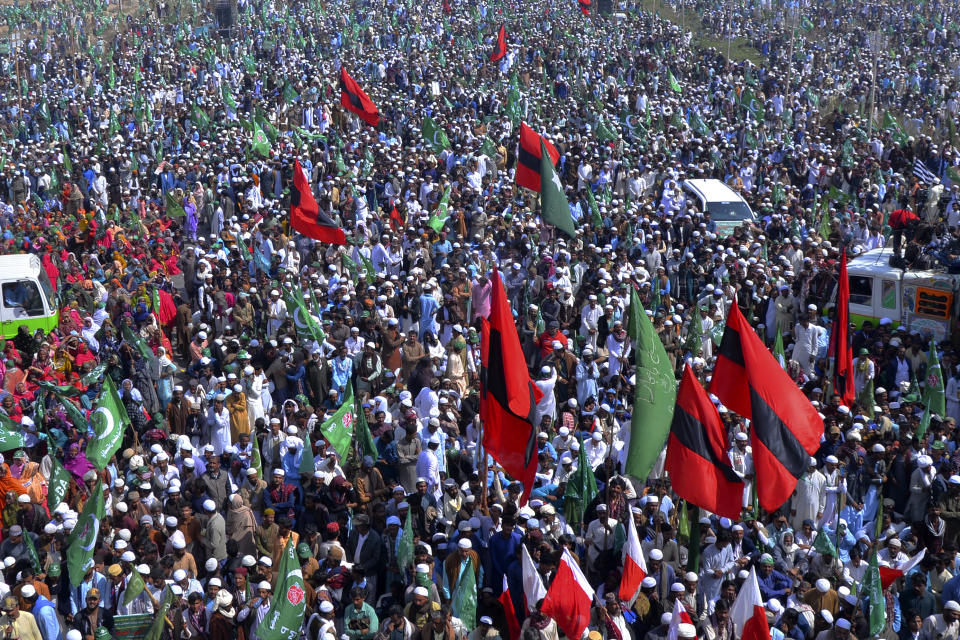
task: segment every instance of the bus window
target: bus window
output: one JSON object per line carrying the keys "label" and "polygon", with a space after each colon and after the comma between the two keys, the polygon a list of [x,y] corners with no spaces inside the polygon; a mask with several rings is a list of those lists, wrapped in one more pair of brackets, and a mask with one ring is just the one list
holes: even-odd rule
{"label": "bus window", "polygon": [[881,307],[887,309],[896,310],[897,306],[897,292],[896,281],[890,280],[881,280]]}
{"label": "bus window", "polygon": [[40,292],[35,282],[28,280],[2,283],[2,297],[4,306],[13,311],[16,317],[36,317],[45,315],[45,311]]}
{"label": "bus window", "polygon": [[871,306],[872,292],[872,278],[868,276],[849,276],[849,286],[850,292],[849,299],[850,303],[868,306]]}

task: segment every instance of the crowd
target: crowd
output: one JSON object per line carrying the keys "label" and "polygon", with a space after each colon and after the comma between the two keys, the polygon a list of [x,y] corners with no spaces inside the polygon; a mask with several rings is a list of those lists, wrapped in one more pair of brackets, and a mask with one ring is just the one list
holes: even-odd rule
{"label": "crowd", "polygon": [[[2,6],[0,157],[0,254],[35,254],[41,265],[37,292],[0,285],[3,355],[0,364],[0,632],[6,640],[91,640],[128,637],[130,615],[162,620],[148,640],[278,640],[267,626],[291,548],[302,573],[306,610],[297,633],[310,640],[558,640],[562,632],[540,605],[565,551],[574,555],[597,595],[584,634],[590,640],[739,640],[730,609],[755,570],[773,640],[959,639],[960,635],[960,353],[953,333],[941,342],[893,317],[864,322],[851,330],[856,402],[846,405],[831,391],[828,349],[839,260],[884,247],[893,233],[910,263],[960,255],[960,155],[953,143],[960,100],[960,34],[949,4],[792,3],[615,2],[611,14],[588,2],[239,1],[230,29],[211,24],[215,7],[182,0],[133,6],[61,0]],[[788,503],[762,511],[747,489],[740,521],[717,517],[677,498],[660,456],[645,479],[626,474],[635,393],[634,336],[628,335],[629,302],[636,289],[678,379],[687,366],[708,386],[727,311],[737,305],[825,420],[823,440]],[[527,365],[543,397],[536,405],[537,487],[527,493],[480,446],[481,320],[490,312],[492,269],[500,271]],[[538,195],[515,184],[520,122],[549,138],[560,154],[556,169],[577,231],[574,238],[543,222]],[[293,231],[288,221],[297,159],[322,212],[347,234],[346,245],[320,243]],[[688,178],[720,179],[744,196],[757,218],[724,230],[681,184]],[[756,485],[747,422],[717,402],[726,429],[729,463],[749,486]],[[373,127],[340,106],[339,69],[347,70],[380,109]],[[647,576],[628,600],[619,590],[631,519],[642,544]],[[864,604],[864,583],[874,554],[880,567],[910,572],[885,584],[882,627]],[[59,319],[50,333],[27,327],[32,293],[46,297]],[[706,35],[755,52],[744,61],[702,43]],[[901,209],[919,217],[903,237],[890,215]],[[943,378],[944,409],[930,410],[931,389]],[[503,23],[507,54],[490,62]],[[123,438],[105,438],[118,419]],[[678,625],[678,602],[691,619]]]}

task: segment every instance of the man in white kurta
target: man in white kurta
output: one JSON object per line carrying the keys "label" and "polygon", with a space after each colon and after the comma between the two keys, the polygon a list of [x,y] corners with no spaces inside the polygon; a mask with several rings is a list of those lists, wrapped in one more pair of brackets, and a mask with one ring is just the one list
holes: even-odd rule
{"label": "man in white kurta", "polygon": [[796,324],[794,328],[794,346],[791,358],[797,361],[808,377],[812,378],[814,374],[814,369],[815,359],[818,349],[818,345],[819,331],[818,327],[810,322],[809,314],[802,317],[801,321]]}
{"label": "man in white kurta", "polygon": [[822,515],[825,507],[826,497],[826,478],[816,467],[816,458],[810,458],[807,469],[798,481],[791,500],[791,522],[795,531],[801,530],[803,520],[810,520],[816,523]]}
{"label": "man in white kurta", "polygon": [[746,507],[750,504],[754,471],[751,450],[747,445],[749,438],[747,434],[743,432],[738,432],[735,437],[735,446],[728,451],[728,456],[730,460],[733,471],[743,479],[745,484],[743,492],[743,497],[742,506]]}
{"label": "man in white kurta", "polygon": [[707,601],[712,603],[719,599],[722,584],[724,580],[728,579],[735,570],[737,566],[727,532],[723,530],[718,540],[706,548],[701,554],[700,588]]}

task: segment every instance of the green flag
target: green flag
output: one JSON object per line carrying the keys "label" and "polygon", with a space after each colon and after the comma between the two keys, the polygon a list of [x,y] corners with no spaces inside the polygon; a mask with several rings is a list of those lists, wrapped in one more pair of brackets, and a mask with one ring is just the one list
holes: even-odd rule
{"label": "green flag", "polygon": [[293,640],[299,638],[306,607],[304,580],[292,536],[287,541],[282,555],[277,573],[277,582],[269,611],[257,628],[257,637],[261,640]]}
{"label": "green flag", "polygon": [[70,481],[70,475],[63,466],[57,457],[51,455],[52,462],[52,466],[48,482],[47,505],[49,512],[53,513],[57,506],[64,501],[68,493]]}
{"label": "green flag", "polygon": [[668,69],[668,83],[671,90],[677,93],[681,93],[682,89],[681,87],[672,73],[672,71]]}
{"label": "green flag", "polygon": [[306,299],[299,285],[294,285],[289,287],[283,287],[283,296],[287,307],[288,313],[292,316],[298,336],[303,340],[312,341],[322,344],[325,339],[324,333],[314,317],[310,313],[306,306]]}
{"label": "green flag", "polygon": [[29,531],[25,531],[23,535],[24,542],[26,547],[31,564],[35,573],[40,573],[42,569],[40,559],[35,546],[32,535]]}
{"label": "green flag", "polygon": [[943,378],[940,362],[937,353],[937,346],[935,340],[931,340],[928,356],[924,394],[924,404],[929,408],[932,413],[937,414],[942,417],[946,417],[945,402],[945,394]]}
{"label": "green flag", "polygon": [[350,451],[355,425],[355,409],[352,385],[348,382],[342,403],[336,412],[327,420],[323,422],[320,428],[323,435],[338,454],[341,460],[345,460]]}
{"label": "green flag", "polygon": [[700,315],[699,308],[694,307],[693,314],[688,331],[684,347],[693,357],[700,357],[702,350],[702,321]]}
{"label": "green flag", "polygon": [[431,117],[425,115],[422,125],[422,131],[423,137],[427,144],[430,145],[434,152],[438,154],[444,150],[450,148],[450,144],[447,136],[443,130],[436,123]]}
{"label": "green flag", "polygon": [[165,195],[166,212],[169,217],[185,217],[186,214],[182,204],[173,196],[171,192],[167,192]]}
{"label": "green flag", "polygon": [[110,459],[120,447],[125,429],[130,423],[129,417],[111,378],[107,376],[104,381],[97,403],[98,408],[91,414],[91,420],[96,436],[87,444],[86,456],[96,468],[102,470],[109,463]]}
{"label": "green flag", "polygon": [[285,83],[282,93],[282,96],[285,102],[289,104],[293,102],[299,98],[299,95],[290,83]]}
{"label": "green flag", "polygon": [[87,500],[78,518],[75,526],[65,541],[67,565],[70,583],[74,588],[80,585],[86,572],[88,562],[92,563],[93,555],[99,533],[100,521],[105,518],[105,512],[102,482],[98,481],[91,495]]}
{"label": "green flag", "polygon": [[307,433],[305,438],[304,447],[302,452],[300,464],[298,469],[301,476],[306,475],[312,477],[315,471],[315,460],[309,433]]}
{"label": "green flag", "polygon": [[872,378],[867,381],[857,398],[858,403],[860,404],[865,415],[872,420],[874,418],[875,394],[873,378]]}
{"label": "green flag", "polygon": [[786,359],[782,336],[781,332],[777,330],[772,352],[774,356],[780,364],[781,368],[786,369]]}
{"label": "green flag", "polygon": [[558,228],[572,238],[576,238],[576,229],[564,191],[558,175],[554,168],[552,160],[541,138],[540,184],[541,190],[541,216],[544,221]]}
{"label": "green flag", "polygon": [[205,130],[209,128],[210,122],[209,116],[206,113],[199,105],[195,104],[194,103],[192,111],[192,118],[197,127],[201,130]]}
{"label": "green flag", "polygon": [[599,228],[603,226],[603,220],[597,203],[591,188],[588,184],[585,189],[589,206],[592,216],[591,223],[594,227]]}
{"label": "green flag", "polygon": [[402,573],[407,568],[413,566],[414,558],[414,537],[411,516],[411,510],[408,509],[403,527],[402,532],[397,541],[396,558],[398,567]]}
{"label": "green flag", "polygon": [[635,342],[635,360],[636,366],[635,379],[634,406],[631,418],[631,433],[625,472],[645,482],[667,439],[671,425],[676,397],[676,383],[674,369],[654,328],[643,308],[635,289],[631,288],[630,317],[629,325],[636,330],[631,337]]}
{"label": "green flag", "polygon": [[251,435],[252,452],[251,455],[250,467],[256,469],[260,478],[263,478],[262,458],[261,457],[258,438],[256,433],[254,431]]}
{"label": "green flag", "polygon": [[66,149],[65,144],[63,147],[62,145],[63,164],[66,175],[69,180],[73,173],[73,168],[72,163]]}
{"label": "green flag", "polygon": [[886,623],[886,602],[883,591],[878,561],[877,549],[875,547],[870,558],[868,568],[861,585],[860,600],[869,599],[869,609],[867,617],[870,637],[875,637],[883,631]]}
{"label": "green flag", "polygon": [[160,599],[162,604],[156,614],[156,616],[147,633],[144,637],[144,640],[160,640],[166,625],[165,621],[168,613],[171,607],[177,598],[173,593],[168,585],[164,590]]}
{"label": "green flag", "polygon": [[[25,445],[25,439],[23,434],[21,425],[10,418],[6,415],[0,412],[0,451],[6,451],[23,448]],[[65,399],[64,402],[69,402]]]}
{"label": "green flag", "polygon": [[123,603],[126,607],[137,598],[143,591],[146,585],[139,571],[134,568],[131,573],[124,592]]}
{"label": "green flag", "polygon": [[270,152],[270,143],[267,136],[255,120],[253,123],[253,134],[251,144],[251,149],[255,152],[264,157],[268,157]]}
{"label": "green flag", "polygon": [[428,224],[435,232],[440,233],[449,215],[449,207],[450,187],[448,186],[445,190],[438,205],[429,219]]}
{"label": "green flag", "polygon": [[358,405],[355,409],[356,420],[358,424],[357,429],[357,437],[360,447],[362,456],[369,456],[376,462],[379,456],[376,444],[368,425],[363,407]]}
{"label": "green flag", "polygon": [[476,574],[471,560],[468,558],[461,563],[460,575],[451,595],[451,606],[453,615],[462,620],[468,630],[476,627],[477,597]]}
{"label": "green flag", "polygon": [[228,85],[225,82],[222,86],[222,91],[221,91],[224,104],[231,110],[236,111],[238,107],[236,102]]}
{"label": "green flag", "polygon": [[578,437],[580,446],[577,469],[568,477],[564,501],[564,509],[566,520],[572,527],[582,524],[585,509],[598,493],[595,475],[587,459],[582,437]]}
{"label": "green flag", "polygon": [[833,541],[821,528],[821,532],[814,538],[813,549],[822,555],[830,555],[837,558],[837,551]]}

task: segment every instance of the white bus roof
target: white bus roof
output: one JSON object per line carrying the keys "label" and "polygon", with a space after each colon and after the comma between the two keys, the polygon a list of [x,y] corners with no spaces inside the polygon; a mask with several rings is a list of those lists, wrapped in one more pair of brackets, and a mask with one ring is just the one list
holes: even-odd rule
{"label": "white bus roof", "polygon": [[863,275],[886,276],[899,280],[905,278],[914,279],[945,278],[954,279],[944,271],[908,269],[904,271],[889,265],[889,260],[893,253],[891,246],[879,249],[875,249],[859,255],[847,264],[848,273],[855,275]]}
{"label": "white bus roof", "polygon": [[39,258],[33,254],[15,254],[11,255],[0,255],[0,277],[28,274],[33,275],[38,274],[41,268],[41,263]]}
{"label": "white bus roof", "polygon": [[706,200],[710,202],[727,202],[742,201],[743,199],[739,194],[723,182],[716,179],[689,179],[684,182],[698,193]]}

